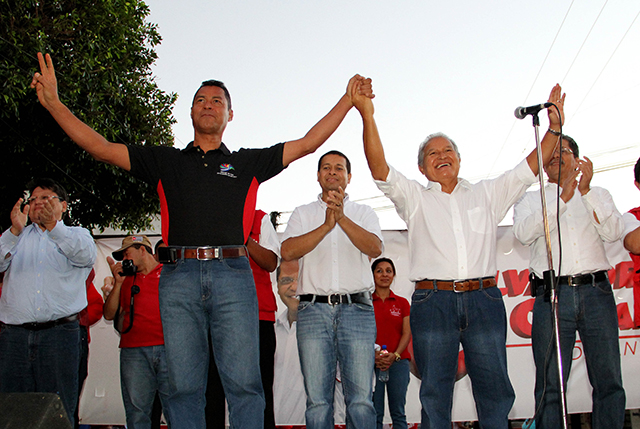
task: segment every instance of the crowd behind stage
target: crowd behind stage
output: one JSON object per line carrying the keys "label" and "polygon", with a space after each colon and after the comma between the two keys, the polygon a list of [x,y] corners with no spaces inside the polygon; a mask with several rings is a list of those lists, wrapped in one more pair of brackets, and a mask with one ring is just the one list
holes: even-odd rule
{"label": "crowd behind stage", "polygon": [[[196,91],[191,108],[195,139],[184,149],[112,143],[79,119],[60,101],[52,57],[38,53],[39,68],[31,82],[39,101],[71,139],[96,160],[114,165],[159,190],[164,245],[154,248],[146,235],[128,235],[107,260],[111,272],[102,285],[102,314],[120,333],[120,384],[128,427],[148,428],[158,424],[159,408],[171,428],[222,427],[225,402],[232,427],[247,429],[275,428],[273,393],[276,339],[276,301],[269,274],[278,269],[278,292],[287,307],[285,326],[295,330],[298,364],[302,374],[305,427],[312,429],[333,429],[336,406],[344,406],[346,425],[356,429],[382,428],[386,408],[395,428],[408,428],[405,409],[410,369],[420,378],[421,427],[446,428],[452,424],[453,392],[462,364],[470,380],[480,427],[506,428],[517,396],[508,372],[506,341],[508,324],[502,290],[496,286],[498,224],[514,206],[513,234],[529,251],[529,290],[533,299],[531,339],[535,369],[535,427],[560,428],[564,419],[562,389],[569,377],[578,332],[593,392],[592,428],[623,428],[627,396],[623,387],[617,312],[604,243],[622,242],[631,253],[640,254],[640,210],[621,215],[607,190],[592,185],[593,163],[580,155],[578,143],[563,130],[565,95],[559,85],[552,87],[546,104],[520,110],[519,115],[536,115],[546,107],[549,124],[539,144],[518,164],[495,179],[471,183],[459,177],[461,151],[452,138],[440,132],[431,134],[419,145],[417,163],[428,184],[410,180],[388,163],[375,120],[371,79],[355,74],[335,106],[302,137],[262,149],[230,150],[221,138],[234,116],[229,89],[219,80],[207,80]],[[40,178],[27,185],[28,194],[16,202],[11,212],[11,227],[0,236],[0,272],[4,272],[0,312],[0,392],[52,392],[58,394],[70,422],[75,418],[81,386],[81,327],[88,301],[89,278],[98,256],[95,242],[86,229],[64,225],[70,197],[55,179]],[[335,149],[318,156],[317,175],[318,199],[295,208],[279,241],[268,215],[254,207],[259,185],[321,147],[354,107],[362,119],[364,152],[372,178],[407,225],[408,275],[414,289],[410,303],[392,291],[395,261],[383,256],[386,244],[374,209],[351,200],[346,191],[352,177],[349,156]],[[558,314],[559,352],[554,352],[554,314]],[[544,174],[548,180],[540,192],[527,190]],[[635,182],[640,189],[640,162],[636,165]],[[543,221],[543,213],[549,212],[549,229]],[[540,195],[547,197],[544,211]]]}

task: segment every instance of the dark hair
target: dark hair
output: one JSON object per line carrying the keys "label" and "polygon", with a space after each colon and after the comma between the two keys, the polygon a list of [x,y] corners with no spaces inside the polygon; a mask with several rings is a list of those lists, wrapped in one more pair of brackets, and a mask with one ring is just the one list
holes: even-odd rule
{"label": "dark hair", "polygon": [[579,149],[577,144],[574,139],[567,135],[563,134],[562,137],[563,140],[566,141],[573,154],[575,158],[579,158]]}
{"label": "dark hair", "polygon": [[161,239],[157,241],[154,247],[154,253],[157,253],[159,247],[164,244],[164,243],[163,239]]}
{"label": "dark hair", "polygon": [[636,182],[640,183],[640,158],[639,158],[635,165],[634,170],[634,174],[635,180]]}
{"label": "dark hair", "polygon": [[63,187],[52,179],[48,178],[35,178],[28,183],[27,188],[30,194],[37,188],[47,189],[55,193],[59,197],[61,201],[69,202],[68,194]]}
{"label": "dark hair", "polygon": [[216,80],[208,80],[203,82],[194,95],[192,102],[192,107],[194,103],[197,95],[200,89],[207,86],[213,86],[221,88],[224,92],[228,105],[228,110],[232,110],[232,106],[230,94],[227,88],[223,82]]}
{"label": "dark hair", "polygon": [[346,160],[346,166],[348,175],[349,174],[351,174],[351,164],[349,160],[346,155],[345,155],[341,152],[336,150],[332,150],[328,152],[321,156],[318,162],[318,170],[316,171],[320,171],[322,163],[323,158],[329,155],[336,155],[342,157]]}
{"label": "dark hair", "polygon": [[388,258],[382,257],[384,258],[379,258],[375,260],[372,264],[371,269],[372,269],[372,273],[374,273],[377,266],[379,264],[382,262],[386,262],[390,264],[392,268],[395,277],[396,273],[396,269],[394,264],[392,260]]}

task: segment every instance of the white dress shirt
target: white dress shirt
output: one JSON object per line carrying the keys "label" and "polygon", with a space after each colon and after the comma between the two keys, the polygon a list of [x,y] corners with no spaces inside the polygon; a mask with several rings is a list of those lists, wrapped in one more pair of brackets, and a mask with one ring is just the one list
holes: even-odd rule
{"label": "white dress shirt", "polygon": [[635,215],[629,212],[622,214],[623,218],[625,230],[624,233],[624,237],[631,232],[640,227],[640,220],[637,219]]}
{"label": "white dress shirt", "polygon": [[[357,248],[338,224],[333,228],[312,251],[303,256],[299,261],[299,274],[298,295],[307,294],[329,295],[334,293],[347,294],[374,290],[373,278],[368,257]],[[283,243],[287,239],[305,234],[317,228],[325,222],[326,204],[319,195],[317,200],[309,204],[297,207],[292,213],[282,239]],[[352,221],[367,231],[373,233],[382,241],[382,233],[377,216],[371,207],[351,202],[347,195],[344,199],[343,213]]]}
{"label": "white dress shirt", "polygon": [[[556,214],[558,185],[551,182],[545,186],[553,262],[556,275],[578,275],[610,269],[610,265],[605,252],[603,242],[613,242],[622,238],[624,233],[624,223],[621,215],[618,211],[609,192],[601,187],[593,187],[583,197],[577,189],[566,205],[560,198],[560,231],[562,238],[562,269],[558,273],[559,252]],[[530,268],[539,278],[543,278],[543,272],[549,270],[542,215],[540,190],[528,192],[516,205],[514,211],[514,235],[523,245],[530,246]],[[594,217],[593,212],[598,216],[599,224]]]}
{"label": "white dress shirt", "polygon": [[456,280],[493,276],[497,274],[496,255],[496,245],[498,225],[509,209],[536,179],[527,163],[523,161],[514,169],[506,172],[497,178],[472,184],[460,178],[452,194],[442,192],[440,183],[430,182],[426,187],[416,181],[408,179],[392,167],[386,181],[375,181],[378,187],[394,203],[399,216],[407,223],[409,236],[408,244],[410,255],[410,281],[418,281],[423,279]]}

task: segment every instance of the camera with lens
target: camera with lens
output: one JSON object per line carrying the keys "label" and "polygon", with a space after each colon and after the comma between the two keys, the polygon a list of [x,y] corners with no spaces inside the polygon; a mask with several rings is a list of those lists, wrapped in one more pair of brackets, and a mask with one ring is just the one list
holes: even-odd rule
{"label": "camera with lens", "polygon": [[137,267],[133,262],[133,260],[128,259],[124,259],[122,262],[122,272],[119,274],[122,276],[133,276],[135,275],[137,271]]}

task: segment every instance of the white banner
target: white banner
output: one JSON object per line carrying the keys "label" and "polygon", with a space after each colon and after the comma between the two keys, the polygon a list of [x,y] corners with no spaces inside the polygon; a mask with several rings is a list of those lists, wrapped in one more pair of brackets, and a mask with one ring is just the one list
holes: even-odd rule
{"label": "white banner", "polygon": [[[532,355],[530,338],[533,301],[528,290],[528,271],[529,251],[514,238],[511,227],[500,227],[498,237],[498,285],[504,296],[508,320],[507,346],[510,378],[516,393],[516,400],[510,415],[512,419],[532,417],[534,411],[534,382],[535,368]],[[124,424],[124,415],[119,382],[119,364],[118,337],[111,324],[102,320],[91,328],[89,372],[81,400],[80,415],[82,424]],[[640,387],[631,381],[640,371],[640,359],[637,348],[640,332],[633,328],[633,308],[632,285],[633,267],[628,254],[619,242],[607,246],[607,254],[613,269],[608,272],[614,288],[618,309],[622,366],[628,409],[640,408]],[[277,425],[304,425],[304,395],[297,357],[297,347],[279,333],[276,361],[285,362],[285,371],[276,370],[274,391]],[[570,413],[591,411],[591,388],[588,380],[581,342],[577,340],[574,352],[574,360],[567,388],[568,408]],[[410,300],[414,286],[407,278],[408,268],[407,231],[383,231],[385,242],[385,256],[394,260],[398,274],[393,288],[394,292]],[[456,384],[454,394],[453,421],[471,421],[477,419],[469,376],[464,376]],[[109,272],[105,259],[114,250],[120,247],[122,238],[97,239],[98,249],[95,285],[99,291],[104,278]],[[419,387],[420,381],[412,375],[407,395],[407,421],[414,424],[420,421]],[[336,423],[344,422],[344,409],[340,405],[336,409]],[[292,402],[287,393],[296,392],[297,400]],[[286,309],[279,299],[280,311]],[[384,422],[391,422],[388,414]]]}

